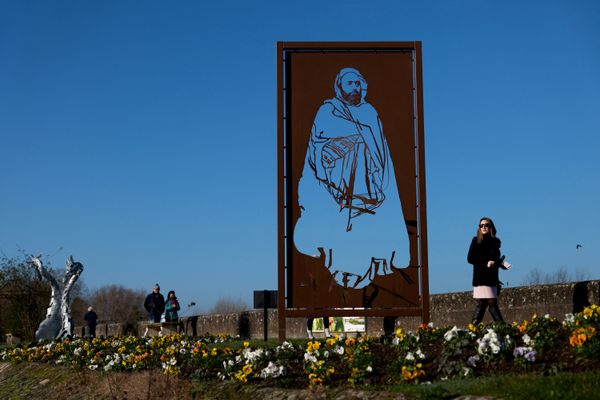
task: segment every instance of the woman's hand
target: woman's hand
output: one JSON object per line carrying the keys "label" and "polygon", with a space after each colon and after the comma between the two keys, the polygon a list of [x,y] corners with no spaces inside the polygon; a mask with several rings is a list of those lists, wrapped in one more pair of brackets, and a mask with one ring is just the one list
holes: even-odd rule
{"label": "woman's hand", "polygon": [[490,268],[494,267],[495,263],[495,261],[488,261],[487,263],[487,267]]}

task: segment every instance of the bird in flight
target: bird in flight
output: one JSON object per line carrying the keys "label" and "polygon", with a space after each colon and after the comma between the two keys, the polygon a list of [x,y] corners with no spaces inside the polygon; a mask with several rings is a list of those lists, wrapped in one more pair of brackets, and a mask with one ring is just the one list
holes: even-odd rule
{"label": "bird in flight", "polygon": [[581,244],[577,244],[576,247],[577,250],[583,247]]}

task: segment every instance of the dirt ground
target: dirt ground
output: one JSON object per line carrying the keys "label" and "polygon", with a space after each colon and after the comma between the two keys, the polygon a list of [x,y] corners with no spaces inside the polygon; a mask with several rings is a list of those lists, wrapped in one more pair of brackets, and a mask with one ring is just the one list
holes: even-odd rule
{"label": "dirt ground", "polygon": [[402,394],[377,391],[364,391],[347,388],[324,391],[305,389],[288,389],[256,387],[249,385],[244,386],[230,382],[204,384],[167,376],[155,371],[146,371],[135,373],[105,373],[93,371],[76,371],[69,368],[31,363],[14,364],[10,363],[0,363],[0,399],[52,400],[103,399],[125,400],[160,399],[256,399],[297,400],[324,399],[360,400],[381,399],[411,399]]}

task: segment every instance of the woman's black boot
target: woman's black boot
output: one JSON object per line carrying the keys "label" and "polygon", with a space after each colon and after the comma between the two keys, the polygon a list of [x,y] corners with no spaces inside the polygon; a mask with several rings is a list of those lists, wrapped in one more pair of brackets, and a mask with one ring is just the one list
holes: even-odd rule
{"label": "woman's black boot", "polygon": [[479,301],[474,311],[471,323],[475,325],[479,324],[483,319],[487,307],[487,303],[480,301]]}
{"label": "woman's black boot", "polygon": [[502,315],[498,306],[496,302],[495,304],[491,305],[490,304],[489,310],[494,322],[504,322]]}

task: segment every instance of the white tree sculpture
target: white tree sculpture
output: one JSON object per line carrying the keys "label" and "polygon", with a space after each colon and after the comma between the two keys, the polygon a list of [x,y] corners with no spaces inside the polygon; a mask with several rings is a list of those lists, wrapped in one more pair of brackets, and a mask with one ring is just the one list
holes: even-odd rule
{"label": "white tree sculpture", "polygon": [[71,298],[70,293],[75,283],[83,270],[83,266],[80,262],[75,262],[71,255],[67,261],[65,274],[62,280],[62,287],[48,269],[44,267],[42,262],[39,257],[31,257],[31,262],[40,276],[48,280],[51,286],[51,297],[46,317],[40,324],[35,334],[36,340],[45,339],[51,340],[56,339],[61,339],[70,335],[72,330],[71,313]]}

